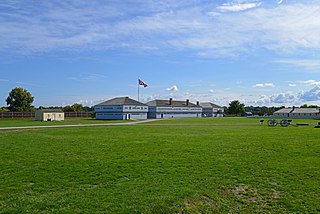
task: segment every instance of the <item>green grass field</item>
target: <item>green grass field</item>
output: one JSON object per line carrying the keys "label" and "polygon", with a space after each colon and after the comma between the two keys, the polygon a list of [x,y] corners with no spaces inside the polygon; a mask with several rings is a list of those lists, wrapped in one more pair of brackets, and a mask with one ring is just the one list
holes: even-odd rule
{"label": "green grass field", "polygon": [[165,120],[144,124],[136,125],[28,130],[0,131],[0,213],[315,213],[320,212],[320,140],[319,142],[320,130],[312,127],[319,122],[315,120],[293,120],[293,122],[309,123],[310,126],[292,127],[271,127],[259,124],[259,119],[232,118],[209,119],[187,119]]}
{"label": "green grass field", "polygon": [[63,121],[48,121],[46,122],[36,121],[33,119],[0,119],[0,127],[14,127],[33,126],[44,126],[63,125],[68,125],[87,124],[96,124],[115,123],[120,123],[125,122],[127,121],[108,120],[110,121],[102,120],[97,120],[90,118],[67,118]]}

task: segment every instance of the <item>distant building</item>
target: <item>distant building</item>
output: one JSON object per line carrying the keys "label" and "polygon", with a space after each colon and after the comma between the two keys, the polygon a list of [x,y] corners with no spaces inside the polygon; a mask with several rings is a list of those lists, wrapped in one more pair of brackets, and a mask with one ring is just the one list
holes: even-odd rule
{"label": "distant building", "polygon": [[35,112],[35,120],[44,121],[63,121],[65,117],[64,116],[64,112],[60,109],[40,109]]}
{"label": "distant building", "polygon": [[147,103],[146,103],[149,107],[148,118],[155,118],[159,119],[166,118],[197,118],[202,116],[202,107],[197,102],[198,106],[192,103],[187,99],[186,101],[176,101],[171,98],[168,100],[154,100]]}
{"label": "distant building", "polygon": [[245,116],[248,117],[252,117],[253,115],[253,113],[249,111],[247,111],[246,113],[245,111]]}
{"label": "distant building", "polygon": [[318,108],[294,108],[292,112],[290,113],[290,117],[293,118],[305,118],[316,119],[320,119],[320,112]]}
{"label": "distant building", "polygon": [[202,112],[202,116],[205,117],[223,117],[224,113],[224,108],[212,103],[208,102],[202,102],[204,103],[200,103],[200,105],[203,109]]}
{"label": "distant building", "polygon": [[142,120],[147,119],[148,107],[147,105],[132,99],[128,97],[117,97],[110,100],[101,103],[96,105],[94,108],[96,115],[96,119],[103,120]]}
{"label": "distant building", "polygon": [[290,117],[290,113],[294,110],[291,108],[283,108],[279,110],[274,112],[273,115],[273,117],[282,118],[288,118]]}
{"label": "distant building", "polygon": [[320,110],[317,108],[299,108],[293,107],[291,108],[283,108],[273,113],[273,117],[282,118],[305,118],[316,119],[320,119]]}

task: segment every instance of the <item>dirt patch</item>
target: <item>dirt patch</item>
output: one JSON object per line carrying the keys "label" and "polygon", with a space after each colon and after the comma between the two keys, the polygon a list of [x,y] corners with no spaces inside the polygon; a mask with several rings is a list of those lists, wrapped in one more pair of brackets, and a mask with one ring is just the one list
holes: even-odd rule
{"label": "dirt patch", "polygon": [[214,213],[214,211],[218,210],[219,206],[216,200],[213,199],[209,196],[205,194],[192,198],[190,198],[186,199],[183,205],[183,208],[177,213]]}
{"label": "dirt patch", "polygon": [[267,204],[276,200],[279,199],[280,195],[280,192],[272,188],[268,194],[262,194],[255,188],[242,184],[240,184],[233,189],[232,188],[231,193],[237,197],[238,199],[253,203],[257,203],[261,205],[267,205]]}

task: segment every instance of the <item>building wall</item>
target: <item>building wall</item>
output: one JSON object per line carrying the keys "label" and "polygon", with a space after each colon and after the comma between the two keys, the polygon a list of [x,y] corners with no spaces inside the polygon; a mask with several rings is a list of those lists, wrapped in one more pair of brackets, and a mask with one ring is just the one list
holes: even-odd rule
{"label": "building wall", "polygon": [[128,113],[135,112],[143,112],[147,113],[148,111],[148,106],[144,106],[126,105],[121,105],[119,106],[95,106],[95,112],[107,112],[111,113],[126,112],[130,112]]}
{"label": "building wall", "polygon": [[147,113],[96,113],[96,119],[101,120],[143,120],[147,119]]}
{"label": "building wall", "polygon": [[35,120],[40,121],[44,120],[43,119],[43,113],[38,111],[36,111],[35,114]]}
{"label": "building wall", "polygon": [[64,119],[64,113],[62,112],[36,112],[35,116],[35,120],[44,121],[49,121],[47,120],[56,121],[63,121]]}
{"label": "building wall", "polygon": [[201,117],[201,113],[149,113],[148,116],[148,118],[162,119],[177,118],[197,118]]}
{"label": "building wall", "polygon": [[101,120],[122,120],[124,119],[123,114],[124,113],[104,113],[102,112],[98,113],[97,111],[96,115],[96,119]]}
{"label": "building wall", "polygon": [[96,113],[101,112],[110,112],[114,113],[119,112],[123,112],[123,106],[95,106],[94,109]]}
{"label": "building wall", "polygon": [[320,118],[319,114],[315,113],[290,113],[290,118],[303,118],[314,119],[318,119]]}
{"label": "building wall", "polygon": [[147,113],[126,113],[125,115],[124,113],[124,117],[127,119],[130,118],[132,120],[146,120],[147,118]]}
{"label": "building wall", "polygon": [[[212,108],[203,108],[202,115],[204,117],[223,117],[223,115],[224,109]],[[219,112],[221,113],[218,113]]]}
{"label": "building wall", "polygon": [[163,107],[149,106],[148,118],[162,119],[171,118],[197,118],[202,116],[202,108],[186,107]]}
{"label": "building wall", "polygon": [[148,107],[149,106],[142,106],[128,105],[124,105],[122,106],[95,106],[96,118],[96,119],[105,120],[142,120],[147,119]]}
{"label": "building wall", "polygon": [[316,113],[275,113],[274,112],[273,117],[278,118],[300,118],[305,119],[303,118],[310,119],[320,119],[320,115]]}

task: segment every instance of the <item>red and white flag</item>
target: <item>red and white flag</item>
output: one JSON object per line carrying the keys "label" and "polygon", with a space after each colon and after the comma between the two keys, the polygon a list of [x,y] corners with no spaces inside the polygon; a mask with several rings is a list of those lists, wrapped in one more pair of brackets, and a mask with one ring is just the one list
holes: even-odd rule
{"label": "red and white flag", "polygon": [[144,82],[142,80],[138,79],[139,85],[144,85],[142,86],[147,87],[148,85]]}

